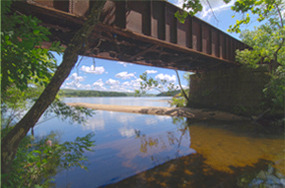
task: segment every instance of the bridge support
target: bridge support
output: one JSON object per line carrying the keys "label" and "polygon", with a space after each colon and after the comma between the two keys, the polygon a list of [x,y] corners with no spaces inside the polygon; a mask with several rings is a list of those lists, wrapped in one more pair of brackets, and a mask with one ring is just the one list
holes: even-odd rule
{"label": "bridge support", "polygon": [[265,101],[263,90],[265,85],[269,80],[269,76],[267,73],[267,69],[264,67],[257,69],[251,69],[243,66],[239,67],[224,69],[199,73],[190,76],[190,101],[188,105],[189,107],[204,108],[214,109],[228,111],[236,114],[247,115],[256,115],[262,113],[264,109],[263,105]]}

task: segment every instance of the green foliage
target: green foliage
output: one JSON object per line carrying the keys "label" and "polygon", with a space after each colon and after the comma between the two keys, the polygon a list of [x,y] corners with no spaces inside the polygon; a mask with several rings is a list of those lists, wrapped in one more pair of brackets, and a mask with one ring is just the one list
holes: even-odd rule
{"label": "green foliage", "polygon": [[2,95],[1,102],[1,124],[2,128],[4,127],[8,128],[12,124],[13,124],[21,118],[22,118],[24,114],[29,107],[29,106],[32,102],[32,100],[36,99],[40,94],[42,90],[39,88],[29,87],[24,91],[22,91],[14,86],[6,89],[5,95]]}
{"label": "green foliage", "polygon": [[147,91],[152,90],[156,90],[162,93],[162,92],[166,92],[165,89],[166,88],[167,88],[167,92],[175,92],[178,88],[175,84],[166,80],[161,79],[159,80],[155,80],[154,78],[150,77],[148,77],[148,75],[145,71],[141,76],[140,74],[140,79],[142,80],[140,83],[140,90],[135,90],[136,97],[137,96],[145,95]]}
{"label": "green foliage", "polygon": [[[43,91],[43,87],[48,84],[57,66],[54,56],[49,50],[52,50],[60,53],[62,50],[59,43],[52,43],[51,49],[46,49],[42,48],[42,42],[49,41],[48,35],[50,34],[47,28],[40,26],[40,21],[32,16],[27,16],[17,12],[10,12],[11,1],[3,1],[1,4],[1,22],[2,26],[1,35],[1,87],[2,91],[1,106],[1,131],[2,139],[12,129],[11,125],[16,123],[30,107]],[[81,161],[85,160],[83,152],[91,147],[91,134],[85,137],[76,139],[75,142],[67,142],[60,145],[55,139],[52,146],[47,146],[45,142],[35,143],[32,138],[27,137],[27,142],[23,141],[24,144],[18,148],[10,148],[17,149],[17,155],[10,169],[5,169],[9,174],[2,174],[3,187],[49,187],[48,183],[51,175],[45,175],[49,173],[55,175],[57,167],[67,168],[74,166],[84,167]],[[87,117],[91,115],[91,111],[86,109],[70,107],[61,102],[56,100],[47,112],[51,112],[65,119],[71,117],[72,122],[76,121],[80,123]],[[63,160],[58,158],[63,156]]]}
{"label": "green foliage", "polygon": [[284,115],[285,94],[285,67],[283,66],[279,66],[275,72],[276,73],[272,74],[270,82],[266,85],[265,89],[263,90],[267,98],[271,100],[270,101],[271,103],[267,105],[270,106],[272,108],[273,112],[280,113]]}
{"label": "green foliage", "polygon": [[[252,31],[246,30],[241,33],[241,40],[253,48],[240,51],[237,50],[236,58],[240,63],[245,64],[251,67],[256,68],[264,64],[268,64],[270,72],[271,78],[270,82],[265,86],[264,92],[269,101],[267,105],[274,111],[284,111],[285,75],[284,77],[285,63],[285,24],[284,15],[282,15],[281,10],[284,10],[285,3],[279,0],[271,1],[267,1],[263,0],[246,2],[241,0],[236,2],[233,8],[236,12],[241,12],[243,13],[249,11],[253,14],[258,15],[257,21],[262,22],[263,20],[264,24],[256,28]],[[242,23],[238,23],[230,30],[232,31],[239,32],[239,28]]]}
{"label": "green foliage", "polygon": [[246,30],[242,32],[241,37],[244,42],[252,47],[251,51],[247,49],[242,51],[237,51],[236,59],[240,62],[249,65],[253,67],[257,67],[259,63],[263,63],[270,64],[277,63],[284,66],[285,64],[285,55],[284,42],[281,41],[285,39],[285,27],[281,29],[270,23],[266,23],[252,31]]}
{"label": "green foliage", "polygon": [[278,4],[279,6],[282,2],[282,0],[250,0],[252,1],[244,0],[237,0],[232,8],[233,11],[241,13],[246,13],[246,15],[243,19],[239,20],[237,20],[235,25],[231,26],[230,25],[229,31],[231,32],[235,32],[239,33],[241,32],[240,27],[242,24],[246,24],[250,23],[251,20],[252,22],[252,15],[256,15],[257,17],[257,21],[260,22],[272,17],[273,13],[277,7]]}
{"label": "green foliage", "polygon": [[11,169],[8,174],[1,174],[3,188],[4,187],[22,187],[51,187],[53,179],[51,178],[55,175],[60,171],[64,169],[68,169],[72,167],[80,167],[86,169],[84,163],[87,159],[84,155],[84,151],[92,151],[91,147],[94,147],[94,141],[91,140],[94,135],[93,133],[88,134],[83,137],[77,137],[74,142],[65,142],[61,144],[58,141],[57,135],[54,133],[52,133],[46,137],[39,139],[35,139],[31,136],[26,136],[21,142],[15,158],[12,164]]}
{"label": "green foliage", "polygon": [[193,16],[198,12],[202,11],[203,7],[200,0],[184,0],[183,7],[183,9],[189,10],[188,11],[191,16]]}
{"label": "green foliage", "polygon": [[67,105],[63,102],[58,99],[56,99],[49,107],[46,112],[45,115],[45,116],[49,116],[51,112],[52,113],[55,114],[55,115],[63,120],[69,119],[70,123],[74,123],[75,122],[79,124],[84,124],[87,118],[92,116],[94,113],[95,112],[91,109],[86,108],[82,107],[72,107]]}
{"label": "green foliage", "polygon": [[[28,85],[31,80],[35,83],[45,86],[47,84],[57,66],[55,59],[52,54],[48,49],[44,49],[40,47],[43,41],[49,41],[48,36],[50,33],[48,29],[39,25],[40,21],[33,17],[20,14],[16,12],[12,13],[9,9],[12,1],[3,1],[1,4],[3,8],[1,14],[2,19],[1,24],[2,24],[1,37],[1,65],[2,63],[1,76],[2,80],[1,87],[3,93],[5,96],[5,91],[10,87],[14,85],[22,91],[28,88]],[[59,52],[61,51],[58,43],[53,43],[51,50]]]}
{"label": "green foliage", "polygon": [[180,94],[181,90],[173,90],[175,91],[170,91],[162,92],[156,95],[157,96],[175,96],[179,94]]}
{"label": "green foliage", "polygon": [[180,107],[185,107],[187,102],[187,101],[183,96],[181,92],[177,95],[175,96],[171,99],[171,106]]}
{"label": "green foliage", "polygon": [[[172,106],[181,107],[182,107],[186,106],[187,100],[183,94],[182,92],[185,92],[183,88],[181,88],[178,91],[179,87],[177,86],[175,86],[175,84],[166,80],[156,80],[151,77],[149,78],[146,72],[141,75],[140,76],[141,80],[140,85],[141,85],[140,90],[136,90],[135,92],[137,97],[138,96],[145,95],[147,91],[154,89],[159,91],[161,93],[156,96],[173,96],[171,103]],[[183,77],[189,82],[189,73],[185,73]],[[189,93],[189,90],[186,90],[186,91],[185,95],[187,93]],[[165,91],[163,91],[165,87],[166,88],[168,89]],[[177,77],[178,78],[179,80],[179,77]],[[178,72],[177,75],[178,76]]]}
{"label": "green foliage", "polygon": [[8,128],[12,122],[16,121],[23,117],[23,113],[29,108],[29,105],[33,103],[33,100],[37,99],[43,90],[43,88],[49,81],[56,67],[56,62],[54,57],[49,50],[54,50],[60,53],[61,49],[58,43],[53,43],[51,49],[45,49],[40,46],[42,42],[49,41],[48,36],[50,33],[47,28],[40,26],[40,21],[34,17],[23,15],[17,12],[11,12],[10,8],[12,1],[3,1],[1,4],[2,27],[1,34],[1,87],[2,91],[1,102],[2,128],[4,124]]}
{"label": "green foliage", "polygon": [[177,18],[180,23],[185,23],[186,18],[188,17],[189,13],[185,11],[177,11],[174,16]]}
{"label": "green foliage", "polygon": [[[178,11],[175,13],[175,17],[182,23],[184,23],[186,18],[189,16],[187,15],[193,16],[197,13],[201,11],[202,11],[203,7],[201,3],[201,0],[183,0],[183,6],[182,4],[183,11]],[[226,3],[228,3],[232,0],[222,0]]]}
{"label": "green foliage", "polygon": [[[37,99],[43,91],[43,87],[28,87],[25,91],[21,91],[21,90],[15,87],[9,87],[6,92],[7,96],[2,98],[1,109],[1,117],[2,115],[1,124],[2,128],[8,129],[11,125],[16,123],[23,117],[25,113],[32,105]],[[92,116],[94,114],[94,110],[81,107],[72,107],[67,105],[63,102],[56,98],[46,111],[44,115],[48,118],[56,116],[64,120],[69,120],[70,123],[84,124],[87,118]],[[40,123],[42,122],[38,122],[38,124]]]}

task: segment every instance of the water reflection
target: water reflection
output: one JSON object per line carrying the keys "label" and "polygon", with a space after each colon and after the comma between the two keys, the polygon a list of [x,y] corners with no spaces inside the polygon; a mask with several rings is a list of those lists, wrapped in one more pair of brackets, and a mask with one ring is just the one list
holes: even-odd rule
{"label": "water reflection", "polygon": [[[112,151],[116,156],[113,160],[124,159],[120,170],[122,176],[122,172],[126,167],[127,174],[137,173],[147,169],[163,163],[171,159],[186,155],[194,152],[194,150],[190,148],[190,141],[189,134],[185,132],[187,132],[187,128],[181,129],[176,128],[178,127],[173,126],[171,118],[158,118],[155,116],[150,116],[140,115],[135,118],[137,119],[142,118],[155,119],[156,122],[164,122],[165,128],[158,127],[157,131],[152,130],[150,134],[149,129],[148,131],[149,126],[146,127],[146,125],[142,126],[144,122],[139,126],[124,124],[121,128],[117,128],[120,134],[124,138],[110,142],[105,143],[96,147],[98,152],[98,150]],[[172,125],[171,129],[168,128]],[[117,166],[121,166],[118,163]]]}
{"label": "water reflection", "polygon": [[121,135],[121,136],[129,138],[135,135],[136,134],[136,130],[132,128],[123,127],[119,129],[118,129]]}
{"label": "water reflection", "polygon": [[124,113],[120,115],[115,117],[117,121],[118,121],[123,124],[127,125],[131,123],[135,122],[137,117],[141,115],[134,116],[130,116],[129,114]]}
{"label": "water reflection", "polygon": [[[110,187],[256,187],[260,186],[271,187],[281,187],[285,186],[284,167],[284,136],[281,129],[264,127],[255,127],[258,126],[247,122],[217,122],[219,121],[190,122],[186,123],[181,119],[173,119],[174,123],[182,125],[187,129],[191,136],[191,143],[190,147],[196,151],[193,154],[174,159],[120,182],[109,186]],[[150,137],[147,146],[155,145],[156,138]]]}
{"label": "water reflection", "polygon": [[[86,154],[88,158],[88,173],[78,168],[73,168],[67,171],[62,171],[55,176],[56,187],[96,187],[116,182],[151,168],[175,158],[193,153],[195,151],[189,148],[190,142],[189,134],[184,133],[172,123],[172,118],[165,116],[157,116],[112,112],[96,111],[94,116],[88,120],[84,126],[80,125],[70,125],[67,123],[54,120],[47,126],[53,130],[59,130],[62,134],[62,141],[75,139],[74,137],[86,134],[90,130],[94,131],[96,136],[96,143],[95,152]],[[38,135],[42,133],[48,134],[49,129],[43,125],[36,128],[34,133]],[[152,122],[148,124],[145,122]]]}
{"label": "water reflection", "polygon": [[[277,173],[284,174],[284,137],[267,128],[265,130],[256,125],[252,125],[247,122],[224,122],[210,121],[188,122],[183,118],[173,118],[166,116],[160,116],[133,114],[116,112],[96,111],[94,116],[88,120],[87,125],[72,125],[56,120],[48,122],[35,130],[35,134],[47,133],[51,130],[60,130],[62,134],[62,141],[72,140],[77,136],[85,135],[91,130],[95,132],[96,138],[95,152],[86,154],[89,162],[88,172],[75,168],[55,175],[56,187],[96,187],[118,182],[114,187],[180,187],[205,187],[237,185],[245,182],[249,184],[255,181],[255,177],[262,171],[270,175],[268,171],[270,165],[274,168],[272,175],[277,177]],[[135,100],[128,99],[128,102],[137,105],[144,102],[139,98]],[[82,98],[79,102],[88,102],[88,99]],[[148,101],[151,106],[155,105]],[[275,131],[283,133],[277,129]]]}
{"label": "water reflection", "polygon": [[[88,119],[83,127],[83,130],[90,130],[94,131],[99,130],[104,130],[105,128],[105,121],[102,116],[98,115],[100,116],[95,116],[97,117],[96,120],[93,116],[93,118],[90,118]],[[103,113],[101,112],[103,111],[99,111],[95,113],[100,114]]]}

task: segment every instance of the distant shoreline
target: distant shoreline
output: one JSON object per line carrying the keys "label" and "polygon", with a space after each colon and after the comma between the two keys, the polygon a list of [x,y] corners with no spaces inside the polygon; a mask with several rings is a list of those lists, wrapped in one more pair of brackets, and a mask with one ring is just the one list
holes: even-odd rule
{"label": "distant shoreline", "polygon": [[[87,90],[81,90],[65,89],[61,89],[59,92],[59,96],[64,97],[136,97],[136,94],[133,92],[124,92],[106,91]],[[170,97],[176,95],[178,91],[174,91],[176,92],[168,93],[168,96],[166,92],[165,92],[157,94],[147,94],[141,97]]]}
{"label": "distant shoreline", "polygon": [[205,120],[212,119],[229,121],[244,120],[248,120],[247,118],[235,115],[230,113],[218,111],[208,111],[204,109],[181,108],[171,107],[163,107],[141,106],[135,106],[113,105],[99,104],[83,103],[67,103],[67,105],[76,107],[75,106],[88,108],[96,110],[111,111],[129,113],[147,114],[151,115],[155,115],[183,117],[194,119],[198,119]]}

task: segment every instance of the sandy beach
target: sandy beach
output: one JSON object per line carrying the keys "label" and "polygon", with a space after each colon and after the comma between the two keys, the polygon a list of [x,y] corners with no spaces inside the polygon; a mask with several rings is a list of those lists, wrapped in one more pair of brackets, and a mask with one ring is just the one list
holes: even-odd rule
{"label": "sandy beach", "polygon": [[163,107],[141,106],[135,106],[113,105],[100,104],[82,103],[67,103],[67,105],[72,106],[76,106],[88,108],[96,110],[111,111],[119,112],[132,113],[144,114],[157,115],[169,116],[184,117],[188,118],[205,120],[210,119],[224,120],[228,121],[233,120],[248,120],[247,118],[235,115],[230,113],[218,111],[211,111],[203,109],[182,108],[172,107]]}

